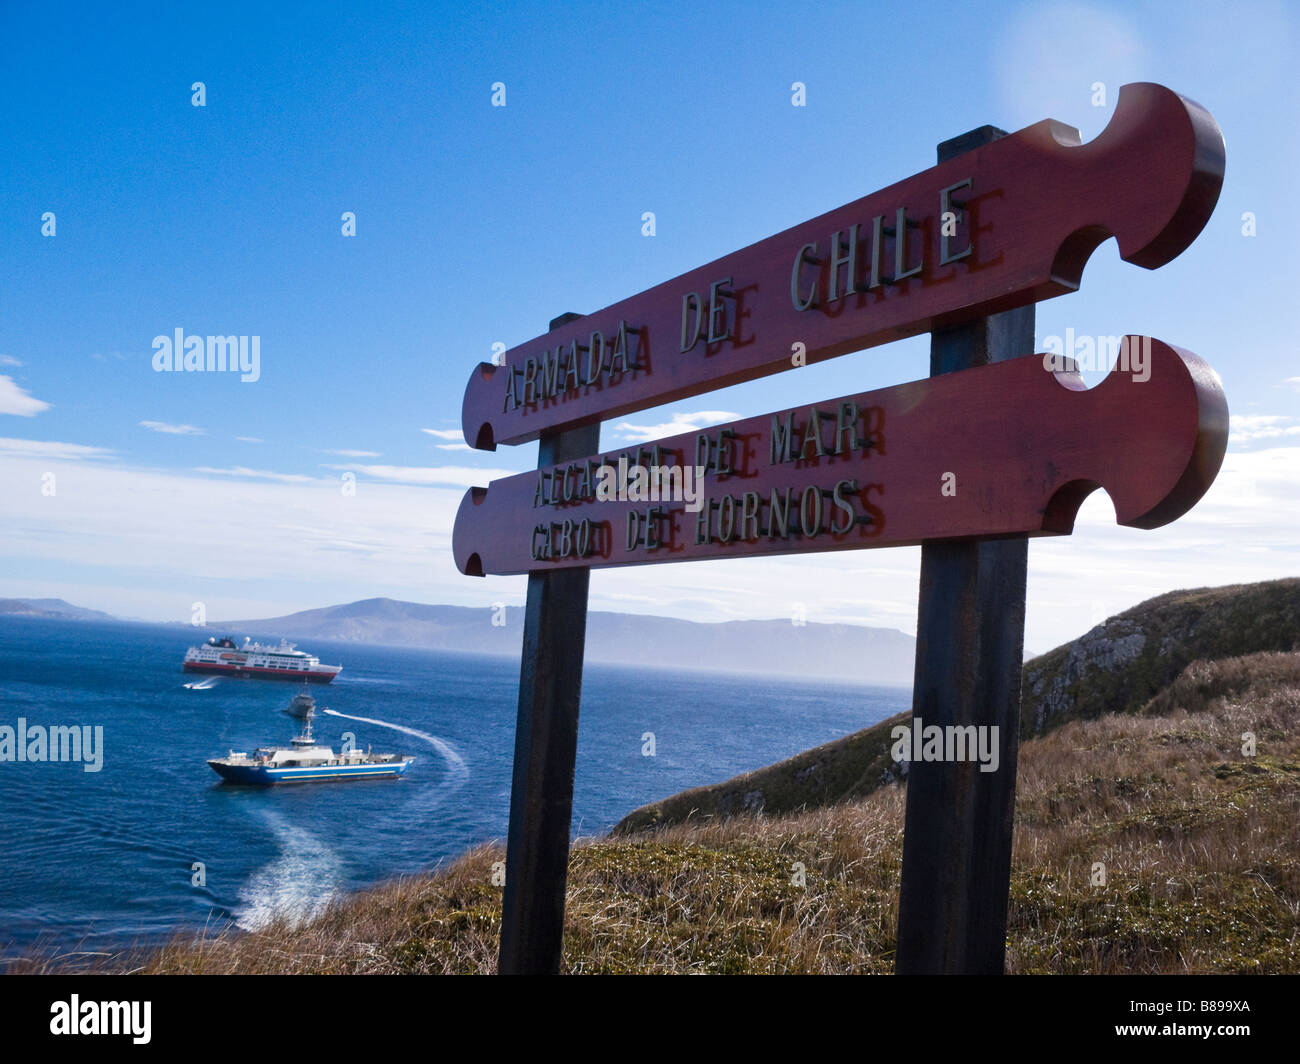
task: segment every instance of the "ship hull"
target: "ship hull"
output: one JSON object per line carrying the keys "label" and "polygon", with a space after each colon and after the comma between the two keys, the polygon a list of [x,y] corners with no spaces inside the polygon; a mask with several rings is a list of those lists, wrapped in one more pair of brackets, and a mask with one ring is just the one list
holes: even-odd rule
{"label": "ship hull", "polygon": [[338,782],[365,779],[389,779],[401,777],[409,766],[410,761],[368,765],[318,766],[271,768],[260,766],[228,765],[215,760],[207,762],[224,782],[256,786],[268,786],[293,783]]}
{"label": "ship hull", "polygon": [[299,683],[305,682],[319,684],[329,684],[339,671],[330,670],[312,671],[275,669],[252,666],[224,665],[196,662],[184,662],[183,672],[206,673],[240,677],[289,681]]}

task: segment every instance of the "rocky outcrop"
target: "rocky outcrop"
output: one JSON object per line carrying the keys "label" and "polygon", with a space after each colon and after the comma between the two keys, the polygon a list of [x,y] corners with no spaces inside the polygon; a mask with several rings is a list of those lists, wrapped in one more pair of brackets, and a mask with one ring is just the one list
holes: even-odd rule
{"label": "rocky outcrop", "polygon": [[1266,651],[1292,651],[1300,647],[1300,578],[1253,584],[1175,592],[1148,601],[1102,623],[1078,639],[1026,663],[1023,676],[1021,725],[1022,737],[1043,733],[1070,719],[1094,719],[1105,713],[1136,712],[1195,660],[1213,661]]}
{"label": "rocky outcrop", "polygon": [[1034,733],[1043,733],[1051,723],[1067,715],[1075,703],[1075,689],[1084,678],[1099,671],[1114,672],[1128,665],[1141,655],[1147,644],[1147,633],[1134,621],[1116,618],[1097,626],[1069,646],[1063,663],[1057,671],[1027,669],[1027,694],[1034,699]]}

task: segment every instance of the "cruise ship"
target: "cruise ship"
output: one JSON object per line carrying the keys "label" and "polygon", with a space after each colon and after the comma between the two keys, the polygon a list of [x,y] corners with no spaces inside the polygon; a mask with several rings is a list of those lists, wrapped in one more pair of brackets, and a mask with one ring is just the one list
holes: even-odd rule
{"label": "cruise ship", "polygon": [[246,638],[242,646],[237,646],[232,639],[212,637],[204,644],[189,648],[182,663],[184,672],[213,673],[234,676],[286,680],[309,683],[328,683],[342,671],[342,666],[323,665],[317,657],[295,648],[294,644],[282,641],[278,647],[252,642]]}
{"label": "cruise ship", "polygon": [[291,745],[259,748],[251,756],[246,752],[230,750],[225,757],[208,760],[208,764],[225,782],[266,786],[276,784],[394,778],[402,776],[415,758],[407,755],[346,750],[336,754],[330,746],[318,745],[312,735],[312,719],[315,709],[308,709],[304,716],[303,733],[291,740]]}

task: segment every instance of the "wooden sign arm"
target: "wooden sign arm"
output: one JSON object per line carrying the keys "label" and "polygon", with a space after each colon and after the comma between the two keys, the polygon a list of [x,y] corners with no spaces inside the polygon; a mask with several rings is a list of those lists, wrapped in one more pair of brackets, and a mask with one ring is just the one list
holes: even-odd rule
{"label": "wooden sign arm", "polygon": [[1125,260],[1153,269],[1182,252],[1204,227],[1222,185],[1225,155],[1222,135],[1208,111],[1159,84],[1124,85],[1111,121],[1097,139],[1082,145],[1077,130],[1050,120],[1027,127],[573,322],[507,351],[502,367],[484,363],[471,373],[461,409],[465,441],[482,450],[532,440],[545,431],[600,421],[1076,290],[1091,251],[1113,234]]}
{"label": "wooden sign arm", "polygon": [[[1020,358],[718,426],[495,481],[465,493],[454,524],[453,553],[462,573],[477,575],[907,545],[940,540],[1069,534],[1082,500],[1099,486],[1108,491],[1120,524],[1150,529],[1176,520],[1201,498],[1218,472],[1226,447],[1228,410],[1217,374],[1195,354],[1148,337],[1124,337],[1117,368],[1093,390],[1072,370],[1050,371],[1044,356]],[[705,464],[693,511],[684,500],[636,497],[634,467],[650,465],[657,450],[659,467]],[[597,498],[598,468],[618,469],[622,457],[624,498]]]}

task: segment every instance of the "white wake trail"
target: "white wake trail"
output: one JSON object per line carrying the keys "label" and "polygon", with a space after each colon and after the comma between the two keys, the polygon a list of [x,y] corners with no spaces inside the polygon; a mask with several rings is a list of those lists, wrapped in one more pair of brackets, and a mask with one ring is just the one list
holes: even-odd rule
{"label": "white wake trail", "polygon": [[327,708],[322,711],[330,715],[360,722],[368,723],[392,729],[421,739],[429,743],[441,754],[452,774],[454,782],[463,782],[469,775],[468,767],[463,759],[450,744],[437,737],[416,729],[380,720],[346,714]]}
{"label": "white wake trail", "polygon": [[245,930],[259,930],[277,917],[286,918],[295,925],[316,916],[339,893],[342,873],[342,860],[328,845],[305,829],[290,823],[282,816],[268,809],[259,811],[277,838],[278,853],[270,862],[255,872],[238,892],[242,905],[233,913],[237,926]]}

